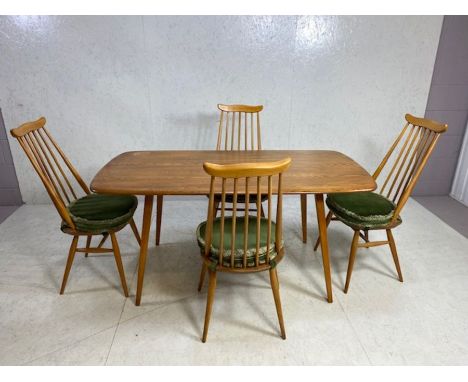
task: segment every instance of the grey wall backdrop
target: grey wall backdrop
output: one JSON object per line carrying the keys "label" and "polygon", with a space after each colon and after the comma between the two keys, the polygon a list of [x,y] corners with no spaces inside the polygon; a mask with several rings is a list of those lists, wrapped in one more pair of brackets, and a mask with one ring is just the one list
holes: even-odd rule
{"label": "grey wall backdrop", "polygon": [[[22,204],[22,201],[18,182],[10,149],[1,109],[0,110],[0,207],[5,206],[16,206]],[[1,216],[0,221],[1,223]]]}
{"label": "grey wall backdrop", "polygon": [[[124,151],[148,149],[211,149],[216,142],[217,102],[263,104],[265,108],[262,117],[263,146],[267,148],[292,149],[334,149],[342,151],[373,171],[404,123],[405,112],[424,115],[443,17],[330,17],[320,16],[260,17],[26,17],[0,17],[0,104],[3,109],[7,129],[43,115],[47,117],[50,130],[87,181],[112,157]],[[16,142],[10,141],[24,201],[28,203],[49,202],[46,193]]]}
{"label": "grey wall backdrop", "polygon": [[445,16],[442,29],[426,111],[426,117],[448,123],[449,127],[447,133],[442,136],[413,193],[415,195],[449,195],[468,119],[468,16]]}

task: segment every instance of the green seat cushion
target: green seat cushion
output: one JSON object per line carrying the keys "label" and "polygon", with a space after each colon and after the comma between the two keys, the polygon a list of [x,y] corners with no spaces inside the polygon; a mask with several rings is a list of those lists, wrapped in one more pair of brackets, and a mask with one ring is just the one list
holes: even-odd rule
{"label": "green seat cushion", "polygon": [[[244,245],[244,227],[245,221],[244,216],[236,218],[235,250],[234,259],[234,267],[243,267]],[[248,230],[247,255],[247,266],[251,267],[255,266],[256,245],[256,216],[249,216]],[[232,217],[225,217],[224,227],[223,258],[223,266],[230,267],[231,261]],[[210,258],[214,263],[218,263],[220,250],[221,228],[221,218],[216,218],[213,222],[213,228],[212,241],[210,251]],[[260,223],[260,233],[259,264],[265,264],[266,260],[267,246],[268,219],[261,218]],[[205,249],[205,239],[206,221],[198,225],[196,232],[198,244],[203,254]],[[269,254],[270,260],[273,260],[277,254],[275,246],[275,235],[276,225],[272,220],[271,225],[271,232]]]}
{"label": "green seat cushion", "polygon": [[70,203],[67,207],[68,210],[77,230],[97,234],[106,232],[120,228],[128,223],[133,216],[138,204],[138,200],[135,196],[127,195],[116,195],[94,194],[89,194]]}
{"label": "green seat cushion", "polygon": [[[246,199],[245,194],[238,194],[237,197],[237,203],[240,203],[245,204]],[[256,204],[257,202],[257,194],[249,194],[249,203]],[[225,201],[227,203],[233,203],[234,199],[233,194],[226,194]],[[214,197],[215,202],[221,202],[222,200],[222,195],[220,194],[215,194]],[[268,200],[268,195],[262,195],[261,198],[261,202]]]}
{"label": "green seat cushion", "polygon": [[334,194],[329,194],[326,200],[327,205],[336,216],[345,223],[349,225],[360,229],[375,228],[386,226],[392,219],[396,205],[391,201],[385,197],[379,194],[371,192],[354,192],[356,193]]}

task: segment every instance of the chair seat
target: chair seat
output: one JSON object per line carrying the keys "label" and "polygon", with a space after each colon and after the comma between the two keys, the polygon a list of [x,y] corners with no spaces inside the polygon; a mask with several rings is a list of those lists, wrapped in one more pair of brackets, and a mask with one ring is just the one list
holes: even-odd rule
{"label": "chair seat", "polygon": [[[236,224],[234,267],[239,268],[243,267],[244,245],[244,225],[245,221],[244,216],[237,217]],[[249,216],[247,252],[247,267],[255,267],[256,243],[256,216]],[[223,266],[230,267],[231,261],[232,218],[233,217],[225,217],[224,227],[223,260]],[[217,264],[219,260],[221,231],[221,218],[217,218],[213,220],[213,227],[212,242],[210,250],[210,259]],[[260,223],[260,233],[259,264],[265,264],[266,260],[267,246],[268,219],[261,218]],[[205,240],[206,220],[197,227],[196,233],[199,246],[203,255],[205,248]],[[271,233],[269,255],[271,261],[277,256],[275,245],[275,233],[276,225],[272,220],[271,225]]]}
{"label": "chair seat", "polygon": [[[389,224],[392,219],[396,206],[392,201],[381,195],[373,192],[355,192],[357,193],[334,194],[328,194],[326,201],[327,205],[337,218],[353,228],[360,229],[372,229],[383,228]],[[398,223],[401,223],[401,219],[398,217]]]}
{"label": "chair seat", "polygon": [[[126,225],[131,220],[139,202],[135,196],[127,195],[117,195],[89,194],[70,203],[67,208],[74,223],[77,231],[95,234],[99,234],[120,229]],[[64,221],[62,224],[62,230],[70,228]]]}

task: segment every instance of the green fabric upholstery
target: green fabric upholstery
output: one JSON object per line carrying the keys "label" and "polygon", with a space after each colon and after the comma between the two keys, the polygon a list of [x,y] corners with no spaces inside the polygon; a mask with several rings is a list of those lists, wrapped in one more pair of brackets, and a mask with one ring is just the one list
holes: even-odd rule
{"label": "green fabric upholstery", "polygon": [[[70,203],[67,208],[74,223],[78,231],[87,232],[95,234],[99,234],[120,228],[126,225],[133,216],[138,204],[136,196],[118,195],[89,194]],[[68,228],[65,222],[62,225],[62,229]]]}
{"label": "green fabric upholstery", "polygon": [[336,217],[352,227],[360,229],[373,229],[386,226],[391,221],[396,205],[390,200],[379,194],[371,192],[355,192],[357,193],[333,194],[329,194],[326,200],[327,205]]}
{"label": "green fabric upholstery", "polygon": [[[243,267],[244,243],[244,226],[245,220],[243,216],[237,217],[236,224],[234,267]],[[255,266],[256,243],[256,216],[249,216],[248,235],[247,266],[251,267]],[[232,229],[232,217],[225,217],[224,228],[224,240],[223,265],[230,268]],[[210,252],[210,257],[213,262],[217,264],[219,259],[221,231],[221,218],[216,218],[213,222],[213,227],[212,242]],[[259,264],[265,264],[266,260],[267,246],[268,219],[261,218],[260,223],[260,237]],[[206,220],[198,226],[196,232],[199,247],[203,254],[205,249],[205,240]],[[271,233],[269,255],[270,260],[273,260],[277,254],[275,247],[275,235],[276,225],[272,220],[271,225]]]}
{"label": "green fabric upholstery", "polygon": [[[237,203],[240,203],[245,204],[246,199],[245,194],[239,194],[237,197]],[[257,202],[257,195],[255,194],[249,194],[249,203],[256,204]],[[226,194],[226,198],[225,199],[226,203],[233,203],[234,198],[232,194]],[[217,202],[221,202],[222,200],[222,195],[220,194],[215,194],[214,197],[214,201]],[[261,202],[268,200],[268,195],[262,195],[261,198]]]}

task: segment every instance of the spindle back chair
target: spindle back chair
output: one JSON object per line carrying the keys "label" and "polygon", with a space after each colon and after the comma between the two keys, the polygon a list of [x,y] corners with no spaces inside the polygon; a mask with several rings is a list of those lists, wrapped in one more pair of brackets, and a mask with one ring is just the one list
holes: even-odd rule
{"label": "spindle back chair", "polygon": [[415,117],[406,113],[405,118],[407,122],[399,135],[391,147],[374,173],[373,178],[377,181],[383,170],[391,164],[390,159],[395,158],[391,166],[379,191],[380,194],[385,196],[397,205],[391,222],[395,222],[398,218],[400,212],[403,208],[411,194],[441,134],[447,130],[448,125],[427,119]]}
{"label": "spindle back chair", "polygon": [[[69,204],[83,196],[91,194],[90,190],[80,175],[45,126],[47,120],[43,116],[35,121],[25,123],[18,127],[10,130],[11,135],[16,138],[42,182],[58,213],[65,224],[62,231],[73,236],[61,288],[60,294],[64,293],[70,269],[76,252],[83,252],[87,258],[88,253],[98,253],[113,252],[116,262],[125,296],[128,296],[126,282],[118,245],[115,234],[118,230],[106,232],[98,247],[91,248],[91,239],[94,234],[78,230],[67,208]],[[87,236],[86,248],[77,248],[79,236]],[[132,217],[130,224],[136,238],[140,242],[139,234]],[[102,245],[110,234],[112,241],[112,248],[103,248]]]}
{"label": "spindle back chair", "polygon": [[[261,150],[260,112],[264,109],[262,105],[250,106],[252,105],[231,105],[217,104],[220,114],[216,150],[232,151],[241,150]],[[163,204],[163,195],[157,195],[156,204],[156,245],[160,244],[160,238]],[[238,200],[237,204],[245,204],[246,208],[248,207],[244,200]],[[219,200],[215,204],[215,211],[218,212]],[[249,202],[257,204],[255,199],[251,198]],[[232,204],[232,200],[229,195],[228,203]],[[260,204],[261,211],[263,212],[262,204]],[[219,199],[219,195],[215,198]]]}
{"label": "spindle back chair", "polygon": [[[447,129],[449,125],[427,119],[415,117],[406,113],[405,118],[406,122],[402,130],[373,174],[374,181],[383,180],[377,192],[392,202],[395,207],[390,221],[386,225],[378,227],[366,227],[350,226],[355,230],[351,248],[345,290],[345,294],[349,287],[357,247],[369,247],[388,244],[391,250],[399,280],[403,281],[394,238],[391,230],[401,223],[400,215],[402,210],[409,198],[422,172],[440,137]],[[382,230],[386,229],[387,241],[369,241],[368,230]],[[330,211],[326,218],[327,226],[331,220],[342,220]],[[316,250],[320,241],[319,236],[314,249]],[[359,243],[359,238],[363,239],[365,243]]]}
{"label": "spindle back chair", "polygon": [[45,127],[46,119],[42,117],[37,120],[32,122],[28,122],[15,129],[11,129],[12,136],[16,138],[39,176],[60,216],[70,227],[74,228],[75,226],[65,206],[78,197],[79,193],[76,186],[72,186],[72,183],[77,183],[82,194],[89,194],[90,190],[86,184]]}
{"label": "spindle back chair", "polygon": [[[261,140],[260,113],[263,109],[263,105],[234,105],[218,104],[218,109],[221,111],[218,129],[217,150],[231,151],[236,150],[262,150]],[[301,208],[302,236],[303,242],[307,243],[307,194],[301,194]],[[218,212],[219,204],[219,196],[215,200],[215,211]],[[262,203],[260,203],[261,212],[264,217],[264,213]],[[254,197],[250,201],[258,206]],[[244,208],[249,208],[247,203]],[[238,199],[238,203],[243,201]],[[227,200],[231,203],[233,201]]]}
{"label": "spindle back chair", "polygon": [[[203,262],[198,290],[201,290],[206,272],[209,271],[209,287],[203,336],[202,341],[206,341],[216,285],[216,272],[248,273],[268,270],[281,330],[281,337],[285,340],[285,332],[282,314],[276,266],[284,255],[282,228],[282,174],[289,168],[291,161],[290,157],[280,161],[264,163],[250,163],[221,165],[209,163],[203,163],[204,170],[211,178],[207,221],[201,224],[197,229]],[[246,201],[251,194],[256,195],[257,207],[256,216],[250,216],[246,207],[243,216],[237,216],[237,195],[245,195]],[[273,222],[272,191],[274,178],[277,178],[277,189],[276,222]],[[262,219],[259,207],[262,193],[267,195],[267,217]],[[216,196],[221,188],[221,218],[216,218],[214,205]],[[232,216],[226,216],[226,195],[233,195]]]}
{"label": "spindle back chair", "polygon": [[218,109],[221,111],[218,132],[217,144],[216,149],[228,151],[237,150],[262,150],[261,142],[260,113],[263,109],[262,105],[253,106],[247,105],[232,105],[218,104]]}
{"label": "spindle back chair", "polygon": [[[233,105],[217,104],[220,111],[220,116],[216,150],[221,151],[262,150],[261,141],[260,113],[263,109],[263,105]],[[246,206],[241,210],[248,209],[250,204],[252,203],[259,207],[254,195],[248,199],[242,197],[237,200],[237,204],[243,204]],[[220,201],[220,195],[215,195],[215,213],[218,213]],[[229,195],[226,201],[232,205],[232,195]],[[263,217],[264,215],[263,206],[260,202],[260,209]],[[262,196],[262,201],[266,201],[265,196]],[[233,208],[225,208],[230,212]]]}

